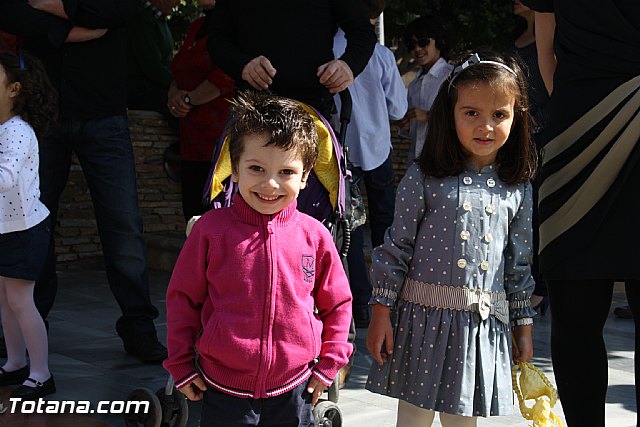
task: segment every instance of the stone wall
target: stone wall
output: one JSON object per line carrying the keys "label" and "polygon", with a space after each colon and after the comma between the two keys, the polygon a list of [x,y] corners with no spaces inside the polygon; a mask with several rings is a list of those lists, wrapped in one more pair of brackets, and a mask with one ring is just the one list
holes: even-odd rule
{"label": "stone wall", "polygon": [[[182,235],[184,231],[184,220],[182,214],[180,186],[168,178],[163,168],[163,153],[167,147],[178,140],[176,132],[159,113],[144,111],[129,111],[130,129],[135,156],[140,209],[143,219],[145,235],[149,243]],[[102,255],[90,194],[79,163],[74,159],[67,185],[62,195],[59,208],[58,223],[56,230],[57,256],[59,262],[71,262]]]}

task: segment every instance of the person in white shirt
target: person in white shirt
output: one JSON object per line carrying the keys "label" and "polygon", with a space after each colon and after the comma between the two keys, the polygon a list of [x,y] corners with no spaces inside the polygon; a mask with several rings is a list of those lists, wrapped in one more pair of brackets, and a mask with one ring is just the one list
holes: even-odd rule
{"label": "person in white shirt", "polygon": [[447,78],[453,69],[452,65],[447,63],[448,48],[444,28],[435,17],[425,15],[416,19],[408,24],[404,36],[404,42],[420,69],[414,80],[408,86],[408,110],[406,116],[402,119],[401,125],[406,134],[407,129],[411,141],[409,152],[409,165],[415,161],[419,156],[425,141],[428,127],[429,112],[441,85]]}
{"label": "person in white shirt", "polygon": [[[393,54],[387,47],[377,43],[372,56],[363,72],[357,76],[349,89],[352,99],[352,110],[351,121],[346,131],[345,141],[349,151],[350,169],[354,178],[354,183],[364,180],[366,190],[371,230],[371,240],[374,247],[382,244],[385,231],[392,222],[395,204],[394,175],[391,157],[392,151],[390,121],[402,119],[407,110],[406,91]],[[351,243],[347,258],[351,286],[353,297],[353,315],[357,327],[367,327],[369,320],[368,302],[371,296],[371,288],[365,263],[363,249],[364,234],[361,226],[352,232]],[[385,5],[384,0],[363,0],[369,11],[371,23],[375,25],[377,19],[384,9]],[[345,33],[340,28],[334,38],[334,56],[340,58],[346,47]],[[339,96],[335,95],[336,106],[341,107]]]}

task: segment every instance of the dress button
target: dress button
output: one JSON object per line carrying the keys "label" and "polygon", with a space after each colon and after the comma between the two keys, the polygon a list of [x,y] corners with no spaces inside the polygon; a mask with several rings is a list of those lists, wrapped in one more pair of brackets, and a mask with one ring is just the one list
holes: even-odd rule
{"label": "dress button", "polygon": [[457,262],[457,266],[461,269],[466,267],[467,263],[465,259],[459,259]]}
{"label": "dress button", "polygon": [[484,236],[484,239],[486,243],[491,243],[493,241],[493,237],[491,233],[488,233],[488,234]]}
{"label": "dress button", "polygon": [[483,271],[487,271],[489,269],[489,265],[488,261],[482,261],[480,265],[480,267]]}
{"label": "dress button", "polygon": [[488,178],[487,181],[487,186],[491,188],[493,188],[495,185],[495,180],[492,178]]}
{"label": "dress button", "polygon": [[471,177],[467,176],[466,175],[463,179],[463,183],[467,185],[468,185],[472,184],[472,180]]}
{"label": "dress button", "polygon": [[495,211],[495,207],[491,204],[487,205],[486,204],[485,209],[486,213],[491,214],[493,214]]}
{"label": "dress button", "polygon": [[465,211],[471,211],[472,207],[471,203],[469,201],[465,201],[462,206]]}
{"label": "dress button", "polygon": [[467,240],[470,236],[470,232],[466,230],[465,230],[460,233],[461,240]]}

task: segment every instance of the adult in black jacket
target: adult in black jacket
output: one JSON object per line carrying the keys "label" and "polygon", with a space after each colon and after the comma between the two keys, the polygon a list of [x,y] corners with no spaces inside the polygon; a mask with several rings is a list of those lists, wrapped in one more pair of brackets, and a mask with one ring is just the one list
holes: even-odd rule
{"label": "adult in black jacket", "polygon": [[[24,48],[42,60],[59,95],[59,124],[40,144],[40,168],[41,198],[51,213],[52,218],[56,218],[59,200],[69,174],[72,152],[77,154],[90,190],[103,250],[109,284],[123,313],[115,327],[123,340],[126,351],[148,362],[158,362],[166,358],[166,348],[158,342],[153,320],[159,313],[150,301],[147,270],[146,250],[139,211],[133,152],[129,134],[126,107],[127,92],[126,39],[125,25],[137,4],[138,0],[31,0],[30,4],[25,0],[1,0],[0,5],[0,29],[20,36],[24,41]],[[57,289],[55,265],[55,243],[52,231],[49,255],[40,279],[36,282],[35,297],[38,308],[44,319],[52,307]],[[68,43],[78,29],[73,26],[100,29],[79,43]]]}
{"label": "adult in black jacket", "polygon": [[[332,94],[344,90],[365,67],[372,53],[376,40],[374,29],[370,24],[367,11],[361,0],[321,0],[317,1],[281,0],[268,1],[256,0],[218,0],[213,15],[208,44],[211,55],[223,71],[236,80],[239,88],[250,86],[259,90],[269,89],[278,94],[306,102],[327,116],[333,108]],[[334,35],[339,25],[345,32],[347,40],[346,52],[338,59],[334,59],[332,48]]]}

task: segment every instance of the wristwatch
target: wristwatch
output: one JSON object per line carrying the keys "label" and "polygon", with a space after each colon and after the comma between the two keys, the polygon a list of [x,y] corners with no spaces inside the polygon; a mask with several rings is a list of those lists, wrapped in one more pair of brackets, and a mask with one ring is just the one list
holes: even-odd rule
{"label": "wristwatch", "polygon": [[189,93],[186,93],[183,98],[184,103],[190,106],[194,106],[191,101],[191,99]]}

